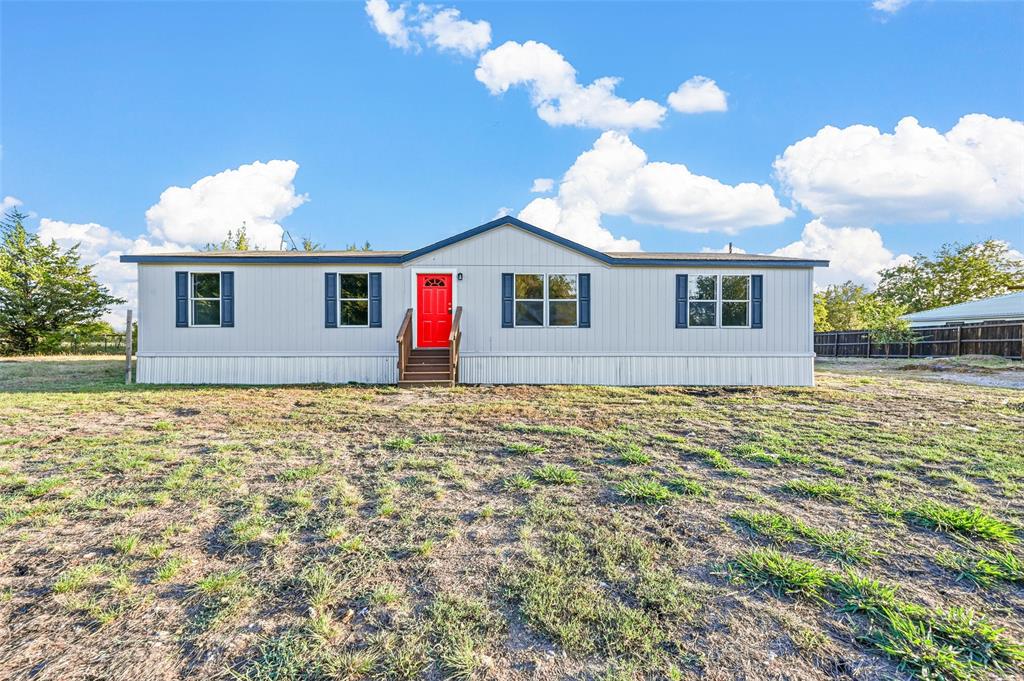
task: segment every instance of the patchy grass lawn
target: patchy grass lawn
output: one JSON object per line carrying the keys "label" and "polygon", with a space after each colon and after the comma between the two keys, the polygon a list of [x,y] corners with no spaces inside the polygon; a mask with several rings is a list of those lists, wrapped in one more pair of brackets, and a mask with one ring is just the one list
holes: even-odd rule
{"label": "patchy grass lawn", "polygon": [[400,390],[390,387],[199,388],[123,386],[116,360],[0,361],[0,679],[130,679],[698,678],[797,679],[994,678],[1021,675],[1024,632],[1024,392],[875,374],[821,372],[816,389],[506,387]]}

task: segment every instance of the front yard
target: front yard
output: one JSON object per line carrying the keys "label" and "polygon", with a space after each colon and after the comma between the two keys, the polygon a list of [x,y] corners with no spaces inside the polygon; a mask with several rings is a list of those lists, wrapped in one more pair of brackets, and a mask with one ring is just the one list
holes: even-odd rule
{"label": "front yard", "polygon": [[204,388],[123,386],[116,360],[0,361],[0,679],[24,679],[691,678],[803,679],[972,678],[1009,677],[1024,673],[1024,392],[826,368],[816,389],[506,387],[401,390],[391,387]]}

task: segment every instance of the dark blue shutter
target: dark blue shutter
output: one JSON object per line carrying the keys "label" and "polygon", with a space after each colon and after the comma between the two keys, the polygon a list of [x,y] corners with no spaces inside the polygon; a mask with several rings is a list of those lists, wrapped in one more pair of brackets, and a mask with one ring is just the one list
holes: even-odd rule
{"label": "dark blue shutter", "polygon": [[751,275],[751,328],[759,329],[763,327],[763,275]]}
{"label": "dark blue shutter", "polygon": [[502,328],[512,328],[514,325],[514,274],[510,273],[502,273],[502,287],[501,324]]}
{"label": "dark blue shutter", "polygon": [[337,285],[337,273],[325,273],[325,328],[335,328],[338,326]]}
{"label": "dark blue shutter", "polygon": [[176,327],[188,327],[188,297],[189,277],[188,272],[175,272],[175,293],[176,291],[175,304]]}
{"label": "dark blue shutter", "polygon": [[234,327],[234,272],[221,272],[221,327]]}
{"label": "dark blue shutter", "polygon": [[688,290],[688,274],[676,274],[676,328],[688,328],[687,304]]}
{"label": "dark blue shutter", "polygon": [[369,273],[369,327],[374,328],[380,328],[382,325],[381,300],[381,273],[378,272],[374,273]]}
{"label": "dark blue shutter", "polygon": [[581,328],[590,328],[591,316],[591,310],[590,273],[579,273],[578,278],[579,316],[577,325]]}

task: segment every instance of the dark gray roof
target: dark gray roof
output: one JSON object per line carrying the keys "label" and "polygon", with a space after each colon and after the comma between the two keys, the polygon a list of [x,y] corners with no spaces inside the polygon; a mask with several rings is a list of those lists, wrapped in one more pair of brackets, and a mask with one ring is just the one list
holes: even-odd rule
{"label": "dark gray roof", "polygon": [[120,262],[135,263],[185,263],[189,262],[226,263],[290,263],[401,264],[493,229],[510,225],[609,265],[626,266],[688,266],[717,265],[775,267],[805,267],[828,266],[828,261],[739,253],[683,253],[603,252],[595,250],[510,216],[505,216],[414,251],[317,251],[313,252],[295,251],[211,251],[168,254],[121,255]]}

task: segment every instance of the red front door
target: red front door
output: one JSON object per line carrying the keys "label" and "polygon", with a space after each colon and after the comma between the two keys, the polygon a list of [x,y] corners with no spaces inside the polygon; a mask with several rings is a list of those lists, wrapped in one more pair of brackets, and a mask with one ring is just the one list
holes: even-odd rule
{"label": "red front door", "polygon": [[447,347],[452,323],[452,274],[417,274],[417,347]]}

